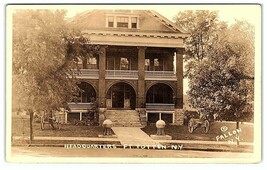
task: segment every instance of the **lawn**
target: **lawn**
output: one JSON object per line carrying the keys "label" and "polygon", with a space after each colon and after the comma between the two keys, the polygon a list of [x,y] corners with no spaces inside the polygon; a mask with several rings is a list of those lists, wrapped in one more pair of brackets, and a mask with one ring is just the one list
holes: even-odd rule
{"label": "lawn", "polygon": [[[228,126],[228,131],[232,131],[236,129],[236,124],[231,122],[213,122],[211,126],[209,133],[205,134],[202,128],[198,128],[191,134],[187,131],[187,127],[183,126],[167,125],[165,129],[165,133],[172,136],[173,140],[197,140],[212,141],[216,141],[216,136],[225,134],[221,130],[221,126]],[[34,121],[33,126],[33,136],[44,136],[67,137],[98,137],[98,135],[103,133],[103,128],[100,126],[80,126],[68,124],[62,126],[60,130],[53,130],[47,123],[44,130],[41,130],[40,123],[35,123]],[[12,118],[12,136],[29,136],[29,118],[25,118],[19,117],[21,118]],[[246,142],[253,142],[253,128],[254,130],[253,124],[239,124],[242,131],[239,135],[241,141]],[[155,125],[151,126],[153,125],[142,128],[143,131],[149,135],[156,134],[156,129]]]}
{"label": "lawn", "polygon": [[[231,132],[236,129],[236,124],[233,122],[212,122],[211,125],[209,132],[207,134],[203,132],[203,128],[199,128],[195,130],[192,134],[188,132],[187,127],[188,126],[185,126],[167,125],[165,128],[165,133],[168,135],[172,136],[173,141],[174,140],[197,140],[212,141],[216,141],[216,136],[220,135],[227,134],[227,132]],[[244,123],[246,124],[240,124],[240,127],[242,131],[243,132],[239,133],[240,141],[247,142],[253,142],[253,131],[254,129],[253,124],[248,124]],[[149,135],[154,134],[156,134],[156,129],[155,125],[152,125],[142,128],[143,131]],[[226,132],[222,132],[221,129],[222,125],[228,127],[228,130]],[[223,141],[225,140],[221,140],[219,141]],[[229,138],[224,138],[227,139]]]}
{"label": "lawn", "polygon": [[[98,137],[99,134],[103,134],[103,127],[99,126],[81,126],[68,124],[64,124],[62,125],[60,130],[53,130],[48,123],[47,125],[46,123],[44,131],[43,129],[42,131],[40,127],[40,123],[37,123],[33,122],[33,135],[36,136],[45,136],[64,137]],[[29,136],[30,132],[29,123],[30,123],[29,118],[12,118],[12,135],[15,136]]]}

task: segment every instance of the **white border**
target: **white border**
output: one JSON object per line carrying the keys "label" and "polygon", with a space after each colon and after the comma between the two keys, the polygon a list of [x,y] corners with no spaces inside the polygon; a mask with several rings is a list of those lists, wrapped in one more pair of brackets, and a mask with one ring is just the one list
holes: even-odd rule
{"label": "white border", "polygon": [[[259,164],[241,165],[228,165],[226,164],[222,166],[210,165],[200,165],[196,164],[186,165],[177,165],[179,166],[172,165],[168,165],[167,168],[188,168],[189,165],[190,168],[205,169],[209,168],[220,169],[238,169],[240,168],[245,169],[249,169],[254,168],[255,165],[258,168],[266,166],[266,160],[263,156],[263,162]],[[28,170],[37,168],[40,169],[58,168],[60,165],[52,165],[46,164],[46,166],[33,164],[29,165],[9,164],[5,162],[5,156],[4,152],[1,152],[1,163],[0,167],[4,167],[4,169],[28,169]],[[264,5],[265,1],[261,0],[255,1],[246,1],[228,0],[223,2],[219,1],[212,1],[214,3],[259,3],[263,4],[262,8],[263,18],[265,18],[265,14],[264,12],[266,7]],[[1,108],[2,112],[1,113],[2,126],[1,131],[3,132],[1,137],[5,140],[5,102],[1,103]],[[5,25],[5,3],[22,3],[19,1],[7,1],[5,0],[1,2],[2,11],[1,15],[2,21],[2,25]],[[263,80],[262,90],[263,98],[267,96],[263,88],[265,83],[266,78],[264,73],[266,73],[266,68],[263,67],[263,71],[262,82]],[[6,58],[2,57],[2,67],[3,69],[1,77],[6,77],[5,63],[5,59]],[[77,168],[77,165],[71,165],[67,164],[60,168],[68,169],[72,169]],[[129,168],[129,166],[123,165],[116,165],[116,169],[122,169]],[[159,169],[166,168],[166,165],[158,165],[151,168],[155,169]],[[142,167],[147,169],[148,165],[134,165],[133,167],[134,169]],[[66,0],[65,3],[84,3],[84,1],[68,1]],[[0,85],[2,86],[1,91],[4,97],[5,91],[5,85],[4,83]],[[3,56],[5,56],[5,44],[3,39],[2,46]],[[88,165],[79,165],[78,169],[83,168],[89,169]],[[142,3],[145,1],[139,0],[133,1],[126,1],[133,3]],[[205,1],[192,1],[198,3],[210,3],[211,1],[204,0]],[[1,27],[1,32],[4,38],[5,36],[5,27]],[[149,0],[145,2],[156,3],[162,2],[157,0],[151,1],[153,0]],[[1,147],[1,150],[4,151],[6,147],[2,145],[6,142],[3,140]],[[57,3],[57,2],[50,0],[46,0],[45,3]],[[177,1],[164,1],[164,3],[170,2],[171,3],[177,3]],[[101,168],[109,168],[109,165],[102,165]],[[263,105],[262,114],[266,109],[266,105]],[[266,22],[263,22],[263,31],[266,27]],[[266,60],[264,56],[262,65],[266,64]],[[266,123],[263,123],[262,129],[266,129]],[[263,43],[266,39],[266,36],[267,35],[263,34]],[[113,3],[114,1],[104,1],[104,3]],[[33,3],[37,2],[33,0],[26,2]],[[264,114],[262,120],[264,121],[266,117]],[[186,1],[180,1],[178,2],[189,3]],[[265,53],[265,49],[263,49],[263,57]],[[94,168],[98,167],[100,166],[95,165]],[[68,162],[67,158],[64,162]],[[94,2],[98,4],[98,1]],[[256,69],[261,69],[260,67]],[[2,83],[6,81],[1,81]],[[265,138],[267,136],[264,136],[264,140]],[[264,146],[262,150],[264,151]],[[266,142],[262,142],[263,144]],[[246,163],[246,161],[243,162]],[[6,100],[1,100],[4,101]],[[115,166],[110,166],[113,167]]]}

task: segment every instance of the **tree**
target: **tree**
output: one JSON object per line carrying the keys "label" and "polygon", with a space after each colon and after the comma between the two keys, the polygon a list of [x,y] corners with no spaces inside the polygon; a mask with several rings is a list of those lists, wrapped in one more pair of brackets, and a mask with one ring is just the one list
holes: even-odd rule
{"label": "tree", "polygon": [[189,83],[190,89],[189,91],[190,101],[193,106],[197,108],[202,108],[206,114],[212,114],[217,113],[221,120],[237,121],[237,127],[239,121],[250,121],[253,115],[253,88],[254,56],[254,33],[253,28],[249,23],[242,21],[237,21],[234,25],[220,33],[218,38],[209,49],[209,51],[206,58],[199,62],[198,67],[195,68],[191,76],[189,76],[190,81]]}
{"label": "tree", "polygon": [[194,69],[198,65],[199,61],[200,61],[207,57],[207,54],[214,41],[218,38],[218,35],[221,30],[225,29],[226,23],[219,21],[218,16],[218,11],[200,10],[192,11],[194,10],[187,10],[178,13],[174,18],[175,24],[188,33],[189,33],[189,37],[185,41],[185,55],[184,59],[186,63],[185,68],[185,77],[189,76]]}
{"label": "tree", "polygon": [[189,38],[185,40],[186,50],[186,54],[184,59],[186,63],[185,69],[185,75],[189,80],[189,101],[193,107],[200,109],[205,114],[217,114],[219,119],[222,120],[236,121],[236,128],[239,128],[239,121],[248,121],[253,118],[254,84],[254,28],[247,21],[236,21],[236,23],[229,27],[225,22],[220,22],[218,19],[218,12],[212,11],[184,11],[186,12],[181,12],[175,17],[176,23],[179,26],[190,34]]}
{"label": "tree", "polygon": [[29,111],[32,120],[33,111],[40,110],[44,110],[51,113],[52,111],[60,108],[61,107],[65,108],[73,95],[77,90],[75,75],[73,69],[77,68],[79,59],[83,60],[97,53],[97,47],[90,45],[89,39],[82,36],[78,30],[73,30],[71,26],[66,22],[65,17],[66,11],[60,10],[16,10],[13,15],[13,33],[12,78],[13,83],[12,90],[13,88],[12,95],[14,99],[12,105],[13,109],[20,107]]}

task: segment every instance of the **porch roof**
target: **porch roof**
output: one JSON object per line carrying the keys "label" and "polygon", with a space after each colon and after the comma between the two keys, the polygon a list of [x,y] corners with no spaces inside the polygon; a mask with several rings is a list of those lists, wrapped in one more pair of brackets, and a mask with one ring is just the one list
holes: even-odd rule
{"label": "porch roof", "polygon": [[136,46],[153,47],[157,47],[176,48],[184,48],[184,40],[187,36],[187,34],[175,33],[159,33],[137,32],[124,32],[120,31],[92,30],[86,30],[82,33],[89,38],[90,38],[90,42],[93,44],[104,45],[108,45],[129,46]]}

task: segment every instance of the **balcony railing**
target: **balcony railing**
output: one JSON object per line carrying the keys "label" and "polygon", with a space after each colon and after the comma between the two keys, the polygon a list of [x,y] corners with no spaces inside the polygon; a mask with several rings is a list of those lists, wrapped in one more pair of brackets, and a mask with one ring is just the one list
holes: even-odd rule
{"label": "balcony railing", "polygon": [[69,106],[70,110],[94,110],[96,107],[97,106],[93,103],[76,103],[72,102],[74,103],[68,103],[68,108]]}
{"label": "balcony railing", "polygon": [[106,70],[106,78],[111,79],[138,79],[138,71],[136,70]]}
{"label": "balcony railing", "polygon": [[145,79],[148,80],[152,80],[150,79],[155,80],[175,80],[177,79],[176,75],[174,71],[145,71]]}
{"label": "balcony railing", "polygon": [[[138,79],[138,70],[106,70],[106,78],[109,79]],[[177,80],[176,73],[175,75],[174,71],[145,71],[145,79],[148,80]],[[87,78],[98,79],[99,77],[99,70],[97,69],[81,69],[79,71],[77,70],[72,71],[77,78]]]}
{"label": "balcony railing", "polygon": [[91,78],[98,79],[99,77],[99,70],[97,69],[81,69],[79,70],[74,70],[74,75],[78,78]]}
{"label": "balcony railing", "polygon": [[175,108],[174,105],[175,104],[161,103],[146,103],[146,109],[149,110],[173,110]]}

